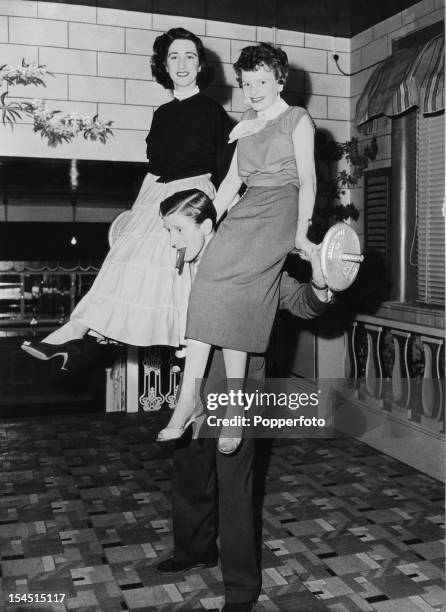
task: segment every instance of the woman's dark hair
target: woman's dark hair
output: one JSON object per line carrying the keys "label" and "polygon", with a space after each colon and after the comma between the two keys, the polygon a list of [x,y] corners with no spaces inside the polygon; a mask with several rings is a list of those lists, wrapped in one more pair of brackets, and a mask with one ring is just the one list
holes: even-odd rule
{"label": "woman's dark hair", "polygon": [[208,64],[204,47],[202,41],[195,35],[189,31],[183,28],[172,28],[167,32],[157,37],[154,42],[153,49],[153,54],[151,58],[151,66],[153,76],[157,82],[167,89],[173,89],[174,85],[166,69],[167,56],[170,45],[176,40],[181,39],[186,40],[190,40],[194,43],[197,50],[200,68],[197,77],[197,85],[201,88],[205,88],[212,82],[213,70]]}
{"label": "woman's dark hair", "polygon": [[287,79],[289,70],[289,66],[287,54],[283,50],[268,43],[261,42],[257,45],[243,48],[238,60],[233,65],[239,87],[242,87],[242,80],[241,71],[254,71],[263,66],[273,70],[276,78],[279,83],[284,85]]}
{"label": "woman's dark hair", "polygon": [[202,223],[207,219],[211,219],[213,228],[215,228],[217,217],[216,209],[208,196],[200,190],[196,189],[189,189],[175,193],[164,200],[160,204],[160,216],[165,217],[175,213],[181,214],[191,218],[198,225]]}

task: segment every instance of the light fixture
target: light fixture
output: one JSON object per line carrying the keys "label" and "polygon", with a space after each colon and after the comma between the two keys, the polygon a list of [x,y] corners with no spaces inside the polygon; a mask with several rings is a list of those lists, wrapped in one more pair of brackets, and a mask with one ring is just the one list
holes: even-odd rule
{"label": "light fixture", "polygon": [[[76,200],[72,198],[71,202],[72,208],[72,218],[73,226],[76,222]],[[71,246],[76,246],[77,244],[77,239],[75,233],[74,232],[72,236],[70,242]],[[73,227],[73,233],[74,229]]]}

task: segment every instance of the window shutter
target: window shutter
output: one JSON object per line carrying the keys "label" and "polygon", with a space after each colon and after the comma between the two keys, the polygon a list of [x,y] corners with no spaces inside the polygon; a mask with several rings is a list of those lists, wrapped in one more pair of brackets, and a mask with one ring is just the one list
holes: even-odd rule
{"label": "window shutter", "polygon": [[445,222],[442,211],[445,194],[445,119],[444,113],[439,115],[425,116],[419,115],[417,121],[417,272],[417,299],[421,302],[434,305],[444,305],[445,301]]}
{"label": "window shutter", "polygon": [[389,216],[391,173],[389,168],[383,168],[369,171],[365,173],[364,192],[364,213],[365,235],[365,249],[366,253],[378,253],[386,264],[389,260]]}

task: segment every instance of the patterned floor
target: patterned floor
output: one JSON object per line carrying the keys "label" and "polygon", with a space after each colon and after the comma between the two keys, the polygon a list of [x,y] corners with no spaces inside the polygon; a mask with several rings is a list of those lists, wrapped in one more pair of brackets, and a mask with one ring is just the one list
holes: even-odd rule
{"label": "patterned floor", "polygon": [[[192,572],[179,578],[159,577],[154,565],[170,551],[171,541],[169,488],[171,447],[151,443],[160,425],[160,415],[107,415],[93,414],[0,422],[0,537],[2,598],[0,610],[150,611],[219,610],[223,601],[219,568]],[[305,440],[274,443],[267,471],[263,515],[263,591],[256,612],[368,611],[387,612],[412,612],[444,610],[443,554],[444,493],[438,482],[355,441],[345,440]],[[10,595],[52,593],[52,603],[9,602]]]}

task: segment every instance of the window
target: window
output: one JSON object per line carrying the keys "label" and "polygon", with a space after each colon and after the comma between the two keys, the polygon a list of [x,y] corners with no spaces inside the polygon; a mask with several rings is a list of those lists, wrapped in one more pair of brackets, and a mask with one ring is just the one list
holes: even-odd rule
{"label": "window", "polygon": [[417,301],[435,305],[444,305],[445,301],[445,220],[443,214],[443,209],[445,193],[445,120],[444,113],[431,116],[424,116],[418,113],[417,122],[417,151],[416,178],[417,182],[416,199],[416,235]]}
{"label": "window", "polygon": [[[390,286],[388,300],[439,307],[445,304],[445,222],[443,214],[445,191],[445,127],[444,110],[444,44],[443,23],[439,22],[393,42],[393,52],[372,74],[357,104],[357,123],[365,128],[365,133],[386,134],[380,116],[391,117],[391,168],[383,168],[367,173],[365,183],[365,248],[385,258],[389,266]],[[390,198],[390,181],[392,194]]]}

